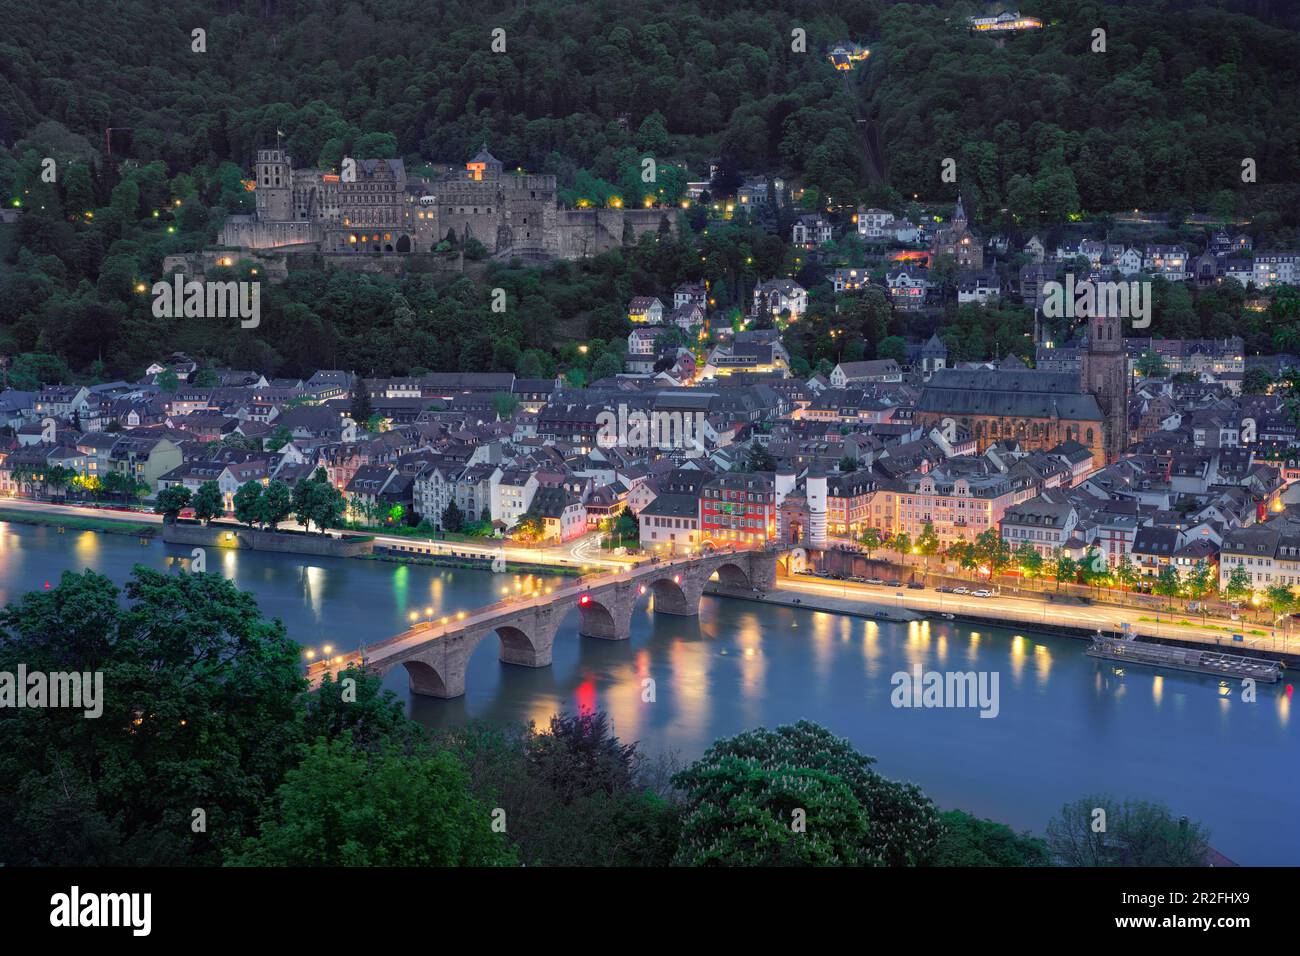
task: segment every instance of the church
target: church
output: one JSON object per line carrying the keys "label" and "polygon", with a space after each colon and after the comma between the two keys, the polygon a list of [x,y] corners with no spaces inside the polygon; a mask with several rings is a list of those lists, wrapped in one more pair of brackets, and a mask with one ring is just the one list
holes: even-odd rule
{"label": "church", "polygon": [[981,270],[984,264],[983,243],[979,236],[970,229],[962,200],[959,195],[951,223],[935,231],[931,247],[931,261],[932,265],[942,255],[952,256],[956,261],[958,268],[965,270]]}
{"label": "church", "polygon": [[1124,454],[1128,447],[1127,366],[1119,317],[1096,317],[1088,319],[1087,343],[1078,372],[1029,369],[1019,359],[1009,355],[996,369],[937,369],[923,388],[914,419],[927,430],[953,423],[970,432],[980,454],[996,441],[1014,439],[1026,450],[1047,450],[1066,440],[1074,440],[1090,450],[1095,468],[1104,467]]}

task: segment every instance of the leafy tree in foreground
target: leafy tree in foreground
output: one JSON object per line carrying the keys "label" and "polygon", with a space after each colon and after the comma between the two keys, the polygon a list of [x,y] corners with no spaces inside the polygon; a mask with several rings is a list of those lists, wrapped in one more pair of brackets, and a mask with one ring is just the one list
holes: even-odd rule
{"label": "leafy tree in foreground", "polygon": [[870,852],[871,823],[866,809],[845,782],[824,771],[801,767],[764,767],[758,759],[726,756],[706,767],[691,770],[690,795],[693,806],[683,819],[680,845],[674,862],[682,866],[860,866],[880,863]]}
{"label": "leafy tree in foreground", "polygon": [[[822,772],[845,784],[866,813],[870,826],[862,859],[893,865],[917,865],[928,860],[942,832],[934,805],[917,786],[887,780],[871,769],[875,759],[858,752],[850,743],[813,722],[803,721],[769,730],[761,728],[715,742],[699,760],[672,779],[675,785],[687,791],[687,810],[679,859],[692,860],[705,851],[713,814],[708,805],[728,791],[721,778],[703,775],[732,757],[765,771],[810,770]],[[744,773],[736,785],[749,792],[756,805],[773,809],[781,804],[756,797],[755,788],[763,788],[763,781]],[[809,778],[808,787],[829,798],[837,791],[824,780]],[[730,764],[729,775],[740,774],[740,768]],[[688,832],[697,834],[698,839],[689,845]],[[788,830],[790,819],[776,821]],[[692,818],[700,825],[692,832]],[[841,859],[845,863],[860,862],[856,859]]]}
{"label": "leafy tree in foreground", "polygon": [[1201,824],[1184,818],[1175,819],[1167,806],[1143,801],[1120,801],[1108,795],[1092,795],[1064,806],[1060,814],[1049,822],[1046,833],[1049,851],[1054,859],[1066,866],[1205,866],[1209,832]]}
{"label": "leafy tree in foreground", "polygon": [[537,732],[533,727],[500,727],[476,723],[441,735],[437,744],[454,752],[469,770],[474,790],[483,800],[506,811],[510,832],[525,865],[668,866],[678,846],[679,809],[669,798],[663,775],[645,764],[631,745],[624,745],[609,733],[602,714],[573,718],[562,715],[551,722],[559,736]]}
{"label": "leafy tree in foreground", "polygon": [[1006,825],[973,816],[960,810],[940,813],[944,829],[929,864],[936,866],[986,867],[995,866],[1040,866],[1049,864],[1049,856],[1044,841],[1027,833],[1018,834]]}
{"label": "leafy tree in foreground", "polygon": [[[217,575],[167,575],[136,566],[122,593],[105,575],[65,572],[57,588],[29,593],[0,612],[0,670],[13,671],[21,661],[31,670],[102,672],[102,716],[88,720],[79,709],[0,709],[0,860],[21,865],[114,864],[152,865],[217,862],[221,851],[251,832],[261,805],[282,779],[286,758],[299,742],[296,700],[304,688],[297,648],[279,621],[264,620],[253,598]],[[194,833],[192,809],[204,809],[206,829]]]}
{"label": "leafy tree in foreground", "polygon": [[277,794],[277,806],[261,819],[260,833],[227,859],[232,865],[294,866],[483,866],[515,864],[517,855],[505,834],[492,832],[492,809],[471,795],[465,770],[451,753],[444,751],[421,755],[404,755],[390,750],[367,755],[347,737],[330,742],[318,740],[298,767],[289,771]]}

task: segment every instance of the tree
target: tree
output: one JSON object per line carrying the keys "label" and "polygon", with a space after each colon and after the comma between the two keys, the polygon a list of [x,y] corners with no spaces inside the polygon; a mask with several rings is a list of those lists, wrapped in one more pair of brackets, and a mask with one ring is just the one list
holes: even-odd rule
{"label": "tree", "polygon": [[342,493],[331,484],[323,468],[319,468],[310,483],[307,497],[308,515],[323,535],[328,529],[340,526],[343,522],[346,506]]}
{"label": "tree", "polygon": [[1203,601],[1216,591],[1216,574],[1214,569],[1199,559],[1185,578],[1184,587],[1188,597],[1192,600]]}
{"label": "tree", "polygon": [[504,421],[512,418],[519,406],[520,402],[513,394],[503,393],[493,393],[490,399],[493,408],[500,420]]}
{"label": "tree", "polygon": [[875,863],[868,850],[871,824],[867,810],[844,782],[821,770],[783,766],[768,769],[757,761],[728,756],[718,760],[712,765],[693,771],[688,798],[696,805],[684,815],[676,865],[698,866],[860,866]]}
{"label": "tree", "polygon": [[777,462],[765,445],[755,441],[749,446],[744,469],[751,472],[766,471],[774,471],[777,467]]}
{"label": "tree", "polygon": [[245,524],[251,529],[255,523],[261,520],[263,488],[259,481],[251,480],[240,485],[232,499],[234,514],[237,520]]}
{"label": "tree", "polygon": [[[875,761],[817,724],[803,720],[771,730],[761,728],[715,741],[699,760],[673,777],[673,784],[686,792],[686,804],[676,862],[688,865],[742,863],[916,865],[931,856],[942,830],[933,803],[915,786],[886,780],[871,768]],[[791,827],[794,809],[804,809],[806,830],[797,834]]]}
{"label": "tree", "polygon": [[1059,592],[1061,582],[1072,582],[1076,579],[1078,572],[1078,565],[1073,559],[1059,549],[1056,554],[1054,567],[1052,572]]}
{"label": "tree", "polygon": [[1290,586],[1279,584],[1267,586],[1264,598],[1275,619],[1280,618],[1294,610],[1296,606],[1296,597]]}
{"label": "tree", "polygon": [[898,554],[901,563],[906,563],[906,556],[913,551],[913,546],[909,535],[904,532],[897,532],[891,537],[887,543],[889,548]]}
{"label": "tree", "polygon": [[1273,378],[1270,372],[1264,367],[1247,368],[1243,374],[1242,385],[1242,394],[1265,394],[1273,384]]}
{"label": "tree", "polygon": [[980,565],[980,557],[974,543],[963,541],[957,541],[950,545],[946,552],[948,560],[957,564],[963,571],[975,571]]}
{"label": "tree", "polygon": [[269,435],[265,438],[263,443],[266,450],[273,451],[278,451],[285,445],[293,441],[293,435],[290,429],[283,426],[279,426]]}
{"label": "tree", "polygon": [[1066,866],[1129,866],[1136,867],[1169,866],[1184,867],[1205,865],[1209,834],[1203,826],[1184,817],[1176,820],[1165,805],[1140,801],[1120,801],[1108,795],[1092,795],[1064,806],[1060,814],[1049,822],[1046,832],[1047,847],[1053,859]]}
{"label": "tree", "polygon": [[[14,865],[148,865],[219,862],[222,851],[251,834],[260,806],[270,797],[299,741],[296,702],[304,690],[299,649],[279,621],[264,619],[253,598],[216,574],[168,575],[137,566],[121,591],[103,574],[65,572],[56,588],[27,593],[0,612],[0,671],[12,672],[20,661],[33,671],[62,671],[74,660],[77,668],[103,675],[99,719],[86,719],[80,711],[52,708],[33,721],[11,708],[0,709],[0,814],[0,858]],[[207,829],[190,830],[196,793],[201,794]]]}
{"label": "tree", "polygon": [[464,526],[464,514],[455,501],[451,501],[442,512],[441,519],[442,528],[446,531],[453,533],[459,533]]}
{"label": "tree", "polygon": [[1172,599],[1180,594],[1181,588],[1181,582],[1178,570],[1171,564],[1166,564],[1160,568],[1154,587],[1154,593],[1169,598],[1168,607],[1172,610]]}
{"label": "tree", "polygon": [[868,559],[870,559],[874,551],[881,546],[881,536],[879,530],[874,527],[867,527],[861,535],[860,542],[866,554]]}
{"label": "tree", "polygon": [[542,540],[545,536],[546,531],[544,518],[533,512],[528,512],[520,517],[510,533],[513,538],[523,543],[535,543]]}
{"label": "tree", "polygon": [[858,468],[858,459],[849,455],[845,455],[840,460],[838,464],[838,470],[842,472],[852,472]]}
{"label": "tree", "polygon": [[1250,598],[1253,588],[1253,583],[1251,575],[1243,565],[1235,565],[1231,572],[1225,586],[1225,595],[1230,601],[1242,602]]}
{"label": "tree", "polygon": [[959,810],[941,812],[943,832],[931,857],[926,861],[928,865],[946,867],[1043,866],[1051,863],[1047,847],[1043,840],[1028,833],[1018,834],[1004,824],[978,818]]}
{"label": "tree", "polygon": [[593,859],[610,866],[668,866],[678,846],[678,811],[676,802],[669,802],[661,765],[645,762],[635,750],[591,725],[605,720],[599,713],[577,720],[563,716],[545,733],[528,726],[475,723],[439,735],[437,747],[453,751],[468,769],[475,793],[491,794],[492,804],[505,812],[511,838],[517,843],[521,862],[529,866],[589,865]]}
{"label": "tree", "polygon": [[287,520],[291,514],[293,508],[292,493],[288,485],[281,481],[275,480],[269,483],[261,495],[257,520],[275,531],[280,522]]}
{"label": "tree", "polygon": [[172,486],[160,491],[155,500],[155,511],[163,515],[165,522],[174,523],[178,518],[181,512],[190,504],[191,492],[183,486]]}
{"label": "tree", "polygon": [[623,359],[615,352],[605,352],[593,363],[591,371],[591,379],[595,381],[616,376],[623,371]]}
{"label": "tree", "polygon": [[1162,357],[1153,350],[1148,349],[1141,355],[1136,364],[1136,371],[1144,377],[1165,377],[1168,373],[1168,368]]}
{"label": "tree", "polygon": [[446,751],[410,756],[391,750],[366,754],[346,736],[340,740],[315,742],[300,765],[288,772],[277,793],[274,808],[262,816],[258,835],[248,839],[229,861],[235,865],[284,866],[513,866],[517,855],[504,834],[494,832],[492,809],[470,793],[467,773],[453,754]]}
{"label": "tree", "polygon": [[1044,560],[1042,556],[1032,544],[1025,542],[1018,547],[1014,554],[1014,560],[1021,574],[1028,581],[1038,576],[1043,572]]}
{"label": "tree", "polygon": [[214,481],[207,481],[200,485],[192,500],[192,504],[196,518],[200,520],[206,525],[210,525],[212,520],[224,514],[224,503],[222,494],[218,483]]}
{"label": "tree", "polygon": [[1010,547],[1002,537],[998,528],[994,527],[980,532],[977,536],[975,542],[976,551],[981,562],[987,569],[988,580],[992,582],[993,578],[1009,565],[1012,559]]}
{"label": "tree", "polygon": [[351,390],[352,395],[349,416],[353,422],[364,427],[371,419],[375,412],[368,387],[363,379],[359,376],[354,376],[352,381]]}
{"label": "tree", "polygon": [[1138,570],[1133,564],[1127,553],[1123,553],[1120,558],[1115,575],[1123,590],[1128,591],[1139,583],[1140,577]]}
{"label": "tree", "polygon": [[638,758],[635,744],[624,744],[611,732],[607,714],[597,711],[576,715],[562,713],[551,717],[549,734],[539,735],[529,749],[527,760],[529,772],[544,782],[566,802],[598,790],[610,794],[629,791],[633,786]]}
{"label": "tree", "polygon": [[925,557],[927,568],[929,565],[929,558],[939,553],[941,546],[941,542],[935,530],[932,522],[926,521],[923,526],[922,531],[916,542],[916,547],[919,553]]}

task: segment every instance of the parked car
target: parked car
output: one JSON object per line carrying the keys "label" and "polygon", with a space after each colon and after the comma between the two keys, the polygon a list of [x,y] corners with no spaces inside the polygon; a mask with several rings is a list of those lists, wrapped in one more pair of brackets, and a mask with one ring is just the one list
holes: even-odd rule
{"label": "parked car", "polygon": [[873,577],[866,579],[865,583],[873,585],[879,585],[884,584],[884,581],[879,578]]}
{"label": "parked car", "polygon": [[940,586],[935,588],[936,593],[953,593],[954,589],[948,586]]}
{"label": "parked car", "polygon": [[961,595],[970,594],[970,590],[964,587],[957,587],[952,589],[952,593]]}
{"label": "parked car", "polygon": [[992,592],[985,589],[981,589],[970,592],[972,596],[983,598],[987,598],[992,596]]}
{"label": "parked car", "polygon": [[924,585],[919,582],[913,581],[908,583],[907,587],[910,589],[917,590],[924,589]]}
{"label": "parked car", "polygon": [[886,586],[891,587],[897,588],[902,586],[902,582],[898,580],[889,580],[884,582]]}

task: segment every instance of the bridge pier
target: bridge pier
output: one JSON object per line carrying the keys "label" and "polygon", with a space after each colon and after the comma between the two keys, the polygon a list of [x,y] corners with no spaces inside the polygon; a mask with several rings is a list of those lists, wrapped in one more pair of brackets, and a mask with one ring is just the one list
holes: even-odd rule
{"label": "bridge pier", "polygon": [[463,696],[465,689],[465,662],[445,653],[443,647],[437,647],[418,656],[403,661],[402,666],[407,670],[410,693],[418,695],[447,699]]}
{"label": "bridge pier", "polygon": [[500,639],[499,660],[505,663],[529,667],[547,667],[552,663],[554,637],[564,616],[553,604],[533,610],[516,622],[518,626],[500,626],[494,630]]}

